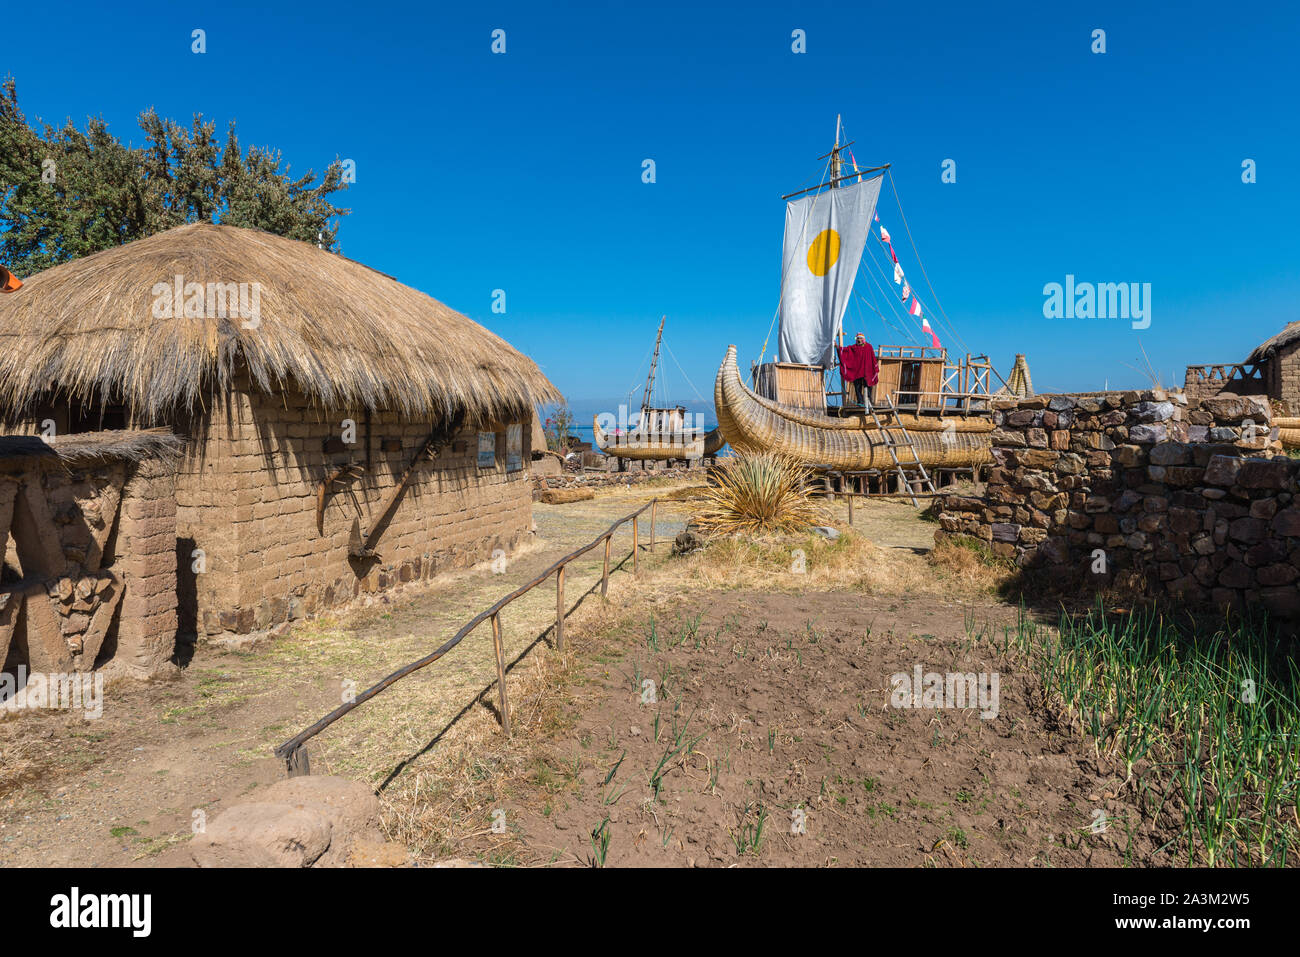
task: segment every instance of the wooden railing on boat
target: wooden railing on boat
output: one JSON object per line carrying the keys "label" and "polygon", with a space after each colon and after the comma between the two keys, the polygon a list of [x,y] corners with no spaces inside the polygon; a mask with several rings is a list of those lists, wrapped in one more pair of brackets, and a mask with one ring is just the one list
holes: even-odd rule
{"label": "wooden railing on boat", "polygon": [[507,737],[510,731],[504,650],[500,614],[505,607],[554,575],[556,579],[556,618],[554,628],[556,650],[563,650],[565,609],[565,570],[569,564],[604,543],[604,551],[600,590],[602,598],[606,597],[610,578],[612,537],[622,525],[631,522],[633,575],[639,577],[639,517],[649,509],[649,541],[645,548],[654,549],[657,497],[637,510],[619,519],[592,542],[561,558],[544,571],[468,621],[454,636],[429,654],[395,671],[275,749],[275,756],[285,761],[290,776],[307,775],[310,769],[304,744],[353,710],[381,693],[403,678],[435,662],[454,648],[479,625],[490,619],[495,653],[501,725]]}

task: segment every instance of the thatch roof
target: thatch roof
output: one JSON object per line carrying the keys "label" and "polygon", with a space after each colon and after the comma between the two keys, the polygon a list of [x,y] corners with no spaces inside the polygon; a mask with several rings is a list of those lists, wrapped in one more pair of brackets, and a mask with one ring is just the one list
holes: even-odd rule
{"label": "thatch roof", "polygon": [[13,466],[24,467],[41,462],[56,463],[72,467],[87,466],[104,461],[141,461],[147,458],[158,459],[169,465],[175,464],[183,449],[183,440],[166,429],[87,432],[58,436],[50,440],[30,435],[0,436],[0,470]]}
{"label": "thatch roof", "polygon": [[[309,244],[261,231],[203,223],[187,225],[54,267],[25,280],[22,290],[0,298],[0,413],[21,414],[49,393],[87,403],[124,403],[143,422],[165,422],[177,408],[203,404],[208,391],[227,387],[241,367],[247,369],[255,386],[271,393],[292,383],[326,408],[391,409],[413,417],[447,416],[462,410],[477,419],[516,418],[560,395],[534,362],[493,333],[441,303],[370,268]],[[235,283],[258,284],[258,320],[255,328],[235,310],[222,319],[205,303],[199,318],[155,318],[159,299],[155,284],[171,285],[178,274],[187,283]]]}
{"label": "thatch roof", "polygon": [[1246,363],[1258,363],[1272,357],[1278,349],[1282,348],[1300,339],[1300,320],[1289,323],[1278,333],[1259,345],[1246,359]]}

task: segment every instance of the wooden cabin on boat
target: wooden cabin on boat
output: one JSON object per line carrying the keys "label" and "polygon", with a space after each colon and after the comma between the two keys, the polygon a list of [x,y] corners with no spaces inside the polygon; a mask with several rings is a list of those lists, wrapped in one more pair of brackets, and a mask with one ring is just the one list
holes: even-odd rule
{"label": "wooden cabin on boat", "polygon": [[[989,403],[992,367],[988,357],[969,355],[952,363],[946,349],[917,346],[883,345],[875,348],[880,371],[878,381],[869,394],[873,403],[894,405],[899,411],[922,415],[987,415],[990,411]],[[859,413],[864,407],[855,403],[849,385],[841,381],[837,369],[798,363],[773,362],[754,365],[752,371],[755,393],[785,406],[831,415]]]}

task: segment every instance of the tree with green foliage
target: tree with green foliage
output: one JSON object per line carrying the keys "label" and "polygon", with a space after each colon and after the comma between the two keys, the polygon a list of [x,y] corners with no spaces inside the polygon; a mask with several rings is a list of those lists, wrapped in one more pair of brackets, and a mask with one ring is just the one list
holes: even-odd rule
{"label": "tree with green foliage", "polygon": [[339,219],[351,211],[332,205],[329,197],[345,188],[342,164],[336,157],[316,186],[313,170],[294,180],[280,153],[255,147],[242,154],[232,120],[223,147],[218,146],[214,124],[196,113],[190,129],[147,110],[138,119],[146,141],[140,149],[122,143],[100,118],[89,118],[84,133],[69,121],[61,128],[30,126],[19,108],[15,82],[11,76],[0,85],[0,262],[18,276],[28,276],[57,264],[177,226],[200,221],[256,228],[335,249]]}

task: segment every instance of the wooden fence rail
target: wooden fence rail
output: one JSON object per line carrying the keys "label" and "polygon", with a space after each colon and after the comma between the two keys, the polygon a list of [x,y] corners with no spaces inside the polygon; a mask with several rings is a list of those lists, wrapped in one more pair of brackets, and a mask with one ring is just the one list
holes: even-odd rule
{"label": "wooden fence rail", "polygon": [[657,498],[618,520],[589,544],[563,557],[543,572],[467,622],[452,638],[426,656],[400,668],[276,748],[273,754],[285,761],[290,776],[310,773],[304,744],[348,713],[379,694],[398,681],[436,661],[455,647],[481,623],[490,619],[495,653],[501,720],[504,733],[510,735],[504,649],[500,613],[505,607],[554,575],[557,579],[555,639],[557,651],[563,648],[565,611],[564,596],[566,566],[604,542],[604,555],[600,595],[606,597],[609,580],[612,537],[622,525],[631,522],[633,531],[632,557],[635,577],[639,572],[639,540],[637,519],[648,509],[650,513],[648,548],[654,548]]}

